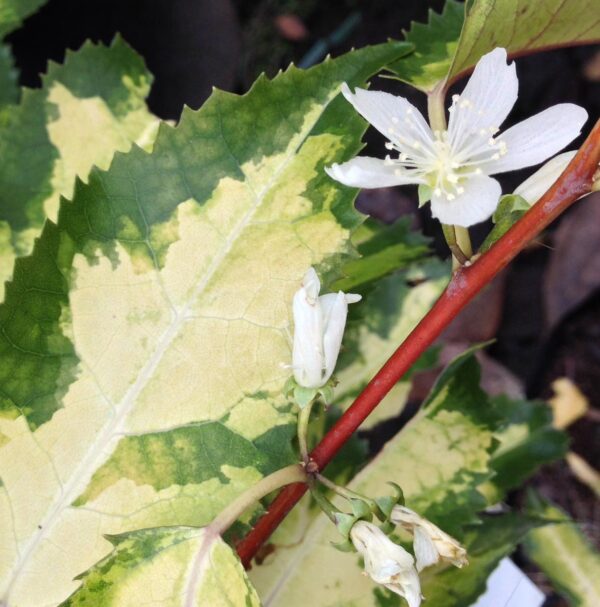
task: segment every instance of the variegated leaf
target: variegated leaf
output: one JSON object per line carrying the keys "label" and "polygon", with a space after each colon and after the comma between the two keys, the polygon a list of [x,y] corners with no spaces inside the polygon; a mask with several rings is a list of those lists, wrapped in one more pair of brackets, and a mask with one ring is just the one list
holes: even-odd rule
{"label": "variegated leaf", "polygon": [[150,91],[151,78],[142,59],[118,36],[109,47],[88,42],[77,51],[67,51],[64,66],[50,62],[40,89],[24,89],[19,104],[0,107],[0,154],[3,159],[0,170],[0,291],[4,290],[4,281],[12,277],[14,255],[29,254],[46,218],[56,219],[60,196],[73,197],[76,176],[86,181],[92,165],[107,169],[115,151],[127,151],[133,142],[147,149],[151,148],[158,126],[158,120],[146,109],[145,98]]}
{"label": "variegated leaf", "polygon": [[347,54],[306,71],[291,68],[272,81],[262,78],[243,97],[217,91],[198,112],[186,110],[178,127],[162,126],[151,154],[135,146],[129,154],[117,154],[107,172],[93,169],[86,184],[78,182],[72,202],[62,202],[56,224],[48,221],[31,255],[18,259],[0,313],[3,330],[0,340],[0,537],[0,600],[10,607],[56,605],[78,588],[76,577],[111,552],[111,543],[102,537],[144,528],[175,525],[203,526],[237,495],[263,475],[292,459],[293,412],[282,394],[290,353],[287,334],[291,297],[308,265],[331,271],[349,249],[349,234],[363,219],[352,207],[354,192],[337,186],[321,168],[356,154],[365,125],[338,93],[342,82],[361,85],[368,76],[406,51],[405,44],[390,43]]}

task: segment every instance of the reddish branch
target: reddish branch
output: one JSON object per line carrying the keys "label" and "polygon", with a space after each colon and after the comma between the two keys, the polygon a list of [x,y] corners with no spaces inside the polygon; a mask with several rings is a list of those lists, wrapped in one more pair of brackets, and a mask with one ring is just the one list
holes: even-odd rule
{"label": "reddish branch", "polygon": [[[469,267],[464,267],[456,272],[444,292],[432,308],[390,358],[312,452],[311,457],[320,471],[324,468],[367,417],[418,358],[435,340],[457,315],[523,248],[576,200],[591,190],[593,178],[600,161],[600,119],[579,151],[562,175],[546,194],[493,246]],[[282,490],[256,525],[237,545],[238,554],[244,565],[248,565],[258,550],[307,490],[307,484],[298,483],[288,486]]]}

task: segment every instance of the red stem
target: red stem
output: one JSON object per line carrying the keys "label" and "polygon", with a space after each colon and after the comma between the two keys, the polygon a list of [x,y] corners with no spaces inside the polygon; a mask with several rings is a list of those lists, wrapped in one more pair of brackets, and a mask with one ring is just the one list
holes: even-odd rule
{"label": "red stem", "polygon": [[[415,328],[311,453],[311,457],[320,471],[327,465],[354,432],[418,358],[435,340],[464,307],[534,238],[577,199],[591,190],[592,181],[600,160],[600,119],[577,154],[560,177],[550,189],[512,228],[472,265],[458,270],[443,293],[428,313]],[[237,545],[237,553],[246,568],[258,550],[307,490],[307,484],[299,483],[285,487],[270,506],[267,512]]]}

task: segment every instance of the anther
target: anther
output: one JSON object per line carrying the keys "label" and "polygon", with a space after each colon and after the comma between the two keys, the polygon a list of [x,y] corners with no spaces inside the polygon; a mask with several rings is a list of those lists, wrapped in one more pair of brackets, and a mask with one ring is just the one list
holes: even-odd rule
{"label": "anther", "polygon": [[385,148],[389,150],[393,150],[394,148],[394,144],[391,142],[386,142],[385,144]]}

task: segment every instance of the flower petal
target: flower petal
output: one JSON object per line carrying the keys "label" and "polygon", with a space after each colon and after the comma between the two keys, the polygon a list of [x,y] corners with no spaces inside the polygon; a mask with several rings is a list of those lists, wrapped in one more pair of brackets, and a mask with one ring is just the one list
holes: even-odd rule
{"label": "flower petal", "polygon": [[348,304],[344,293],[340,291],[336,294],[328,294],[319,298],[324,320],[323,346],[325,366],[325,373],[322,380],[327,381],[332,375],[336,365],[343,337],[347,316]]}
{"label": "flower petal", "polygon": [[478,62],[464,90],[451,107],[448,128],[449,136],[456,151],[464,144],[471,134],[477,133],[482,129],[488,132],[488,138],[495,134],[489,129],[497,129],[504,121],[514,105],[518,95],[518,82],[515,63],[507,65],[507,54],[505,49],[497,48],[482,57]]}
{"label": "flower petal", "polygon": [[466,227],[470,226],[488,219],[496,209],[501,195],[501,186],[496,180],[485,175],[477,175],[464,182],[464,192],[451,201],[442,196],[433,195],[431,201],[431,209],[433,217],[438,219],[441,223]]}
{"label": "flower petal", "polygon": [[428,148],[433,140],[433,135],[427,122],[417,108],[404,98],[380,91],[370,91],[358,88],[352,93],[345,82],[342,86],[342,94],[364,118],[387,138],[402,147],[400,139],[406,138],[412,141],[416,140]]}
{"label": "flower petal", "polygon": [[557,104],[515,125],[499,136],[497,140],[505,142],[507,153],[496,160],[491,160],[485,167],[485,171],[489,174],[494,174],[532,166],[544,161],[558,152],[580,134],[582,128],[588,117],[586,110],[574,104]]}
{"label": "flower petal", "polygon": [[422,183],[422,179],[412,176],[397,165],[388,165],[381,159],[369,157],[357,157],[342,164],[336,163],[329,167],[324,168],[329,176],[343,184],[352,187],[371,188],[390,187],[388,186]]}
{"label": "flower petal", "polygon": [[535,204],[553,184],[559,177],[576,154],[576,151],[569,151],[558,155],[547,162],[514,190],[514,194],[522,197],[531,205]]}
{"label": "flower petal", "polygon": [[325,364],[323,345],[323,322],[321,306],[316,300],[311,303],[311,298],[304,285],[295,294],[293,300],[294,333],[292,359],[293,372],[296,382],[301,386],[308,388],[317,388],[323,386],[323,371]]}
{"label": "flower petal", "polygon": [[425,568],[435,564],[439,561],[440,555],[433,541],[428,533],[422,528],[417,526],[414,531],[414,544],[413,544],[416,560],[417,571],[420,572]]}
{"label": "flower petal", "polygon": [[320,290],[320,281],[316,272],[313,267],[310,267],[305,274],[303,279],[302,284],[305,290],[307,299],[310,304],[314,304],[317,300]]}

